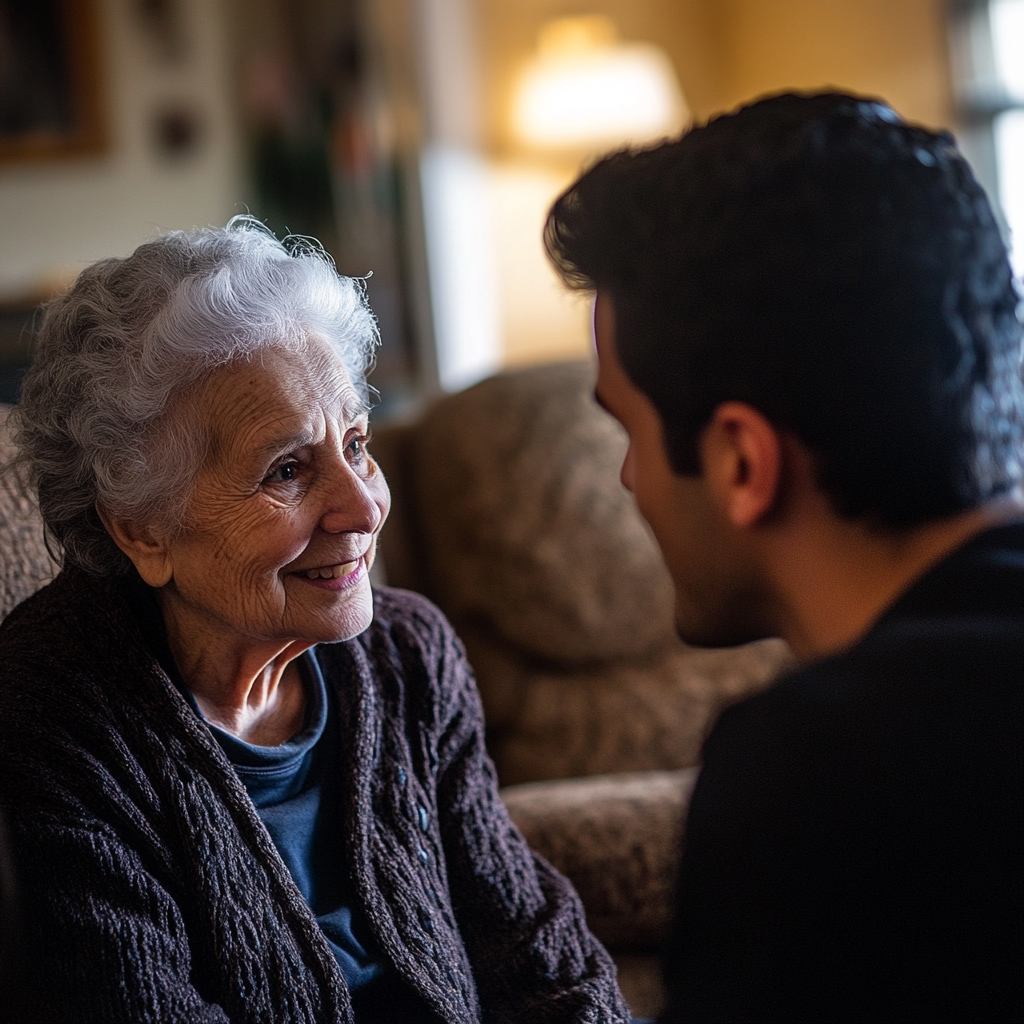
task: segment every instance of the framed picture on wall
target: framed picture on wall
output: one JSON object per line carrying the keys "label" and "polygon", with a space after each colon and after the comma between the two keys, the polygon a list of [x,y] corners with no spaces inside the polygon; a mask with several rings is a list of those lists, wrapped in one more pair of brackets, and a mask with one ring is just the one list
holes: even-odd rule
{"label": "framed picture on wall", "polygon": [[61,159],[100,153],[106,144],[101,92],[98,20],[95,0],[0,0],[0,163]]}

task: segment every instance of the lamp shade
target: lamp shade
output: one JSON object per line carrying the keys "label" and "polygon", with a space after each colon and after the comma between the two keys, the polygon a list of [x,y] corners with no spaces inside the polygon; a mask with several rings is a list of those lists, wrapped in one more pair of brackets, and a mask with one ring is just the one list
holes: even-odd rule
{"label": "lamp shade", "polygon": [[601,16],[560,19],[543,30],[537,53],[520,74],[513,100],[513,129],[519,140],[534,148],[581,150],[605,148],[619,144],[641,142],[680,131],[689,115],[671,61],[661,49],[648,43],[625,43],[614,40],[614,27]]}

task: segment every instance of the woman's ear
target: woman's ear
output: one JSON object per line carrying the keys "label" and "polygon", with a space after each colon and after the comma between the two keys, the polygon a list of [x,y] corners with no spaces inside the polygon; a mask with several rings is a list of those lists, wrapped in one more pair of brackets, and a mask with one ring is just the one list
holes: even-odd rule
{"label": "woman's ear", "polygon": [[718,405],[701,436],[701,452],[704,477],[715,501],[730,523],[738,529],[750,529],[762,523],[778,507],[782,483],[783,451],[782,439],[776,427],[756,409],[744,403],[731,401]]}
{"label": "woman's ear", "polygon": [[145,583],[152,587],[160,587],[169,583],[173,575],[168,541],[165,533],[156,531],[150,526],[113,517],[97,503],[96,510],[107,531],[122,552],[130,559]]}

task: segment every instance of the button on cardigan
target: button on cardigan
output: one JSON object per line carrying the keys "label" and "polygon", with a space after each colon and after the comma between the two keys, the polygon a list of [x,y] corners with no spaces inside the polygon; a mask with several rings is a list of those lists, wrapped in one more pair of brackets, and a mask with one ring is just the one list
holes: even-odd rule
{"label": "button on cardigan", "polygon": [[[147,650],[118,583],[66,568],[55,581],[16,609],[0,627],[0,781],[30,926],[32,962],[60,1018],[80,1022],[244,1022],[254,1024],[351,1022],[351,1002],[336,960],[225,755]],[[586,929],[582,907],[567,881],[530,852],[504,811],[484,747],[481,705],[460,644],[438,610],[417,595],[383,588],[375,592],[375,622],[355,640],[317,648],[325,679],[338,695],[343,742],[344,848],[338,850],[382,952],[444,1022],[610,1023],[628,1020],[609,956]]]}

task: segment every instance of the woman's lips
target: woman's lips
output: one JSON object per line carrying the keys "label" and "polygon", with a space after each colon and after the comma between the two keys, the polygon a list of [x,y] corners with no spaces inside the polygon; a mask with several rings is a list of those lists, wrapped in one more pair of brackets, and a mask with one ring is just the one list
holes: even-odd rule
{"label": "woman's lips", "polygon": [[361,558],[353,561],[327,566],[313,568],[306,570],[305,574],[308,579],[338,579],[350,575],[359,567]]}
{"label": "woman's lips", "polygon": [[297,572],[293,574],[304,582],[322,589],[335,590],[340,591],[356,585],[363,579],[366,574],[363,555],[359,559],[353,561],[318,567]]}

